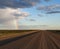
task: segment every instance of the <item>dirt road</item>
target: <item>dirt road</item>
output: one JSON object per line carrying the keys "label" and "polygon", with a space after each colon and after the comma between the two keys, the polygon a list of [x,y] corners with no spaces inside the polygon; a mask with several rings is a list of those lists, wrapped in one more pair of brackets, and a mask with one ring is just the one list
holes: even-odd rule
{"label": "dirt road", "polygon": [[9,39],[5,41],[0,41],[0,49],[60,49],[60,34],[53,33],[49,31],[40,31],[33,33],[34,34],[26,35],[21,37],[17,37],[12,39]]}

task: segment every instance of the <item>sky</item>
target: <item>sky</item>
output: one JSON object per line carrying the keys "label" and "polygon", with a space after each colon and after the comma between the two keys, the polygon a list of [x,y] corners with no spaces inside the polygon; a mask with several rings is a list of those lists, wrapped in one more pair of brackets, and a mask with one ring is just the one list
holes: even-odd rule
{"label": "sky", "polygon": [[12,29],[25,30],[26,28],[26,30],[30,29],[28,30],[33,29],[41,29],[39,30],[43,29],[43,30],[47,29],[51,30],[49,29],[53,30],[51,29],[55,30],[54,29],[60,30],[60,0],[0,0],[0,29],[7,29],[11,30]]}

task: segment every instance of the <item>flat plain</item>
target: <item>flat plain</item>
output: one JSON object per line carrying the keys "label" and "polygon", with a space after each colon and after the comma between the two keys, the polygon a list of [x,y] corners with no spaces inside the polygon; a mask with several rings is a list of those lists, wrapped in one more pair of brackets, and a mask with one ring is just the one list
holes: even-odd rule
{"label": "flat plain", "polygon": [[[33,32],[31,33],[26,35],[26,33],[24,36],[20,36],[13,38],[5,40],[0,41],[0,49],[60,49],[60,30],[38,30],[40,31]],[[20,31],[19,30],[19,32],[20,32]],[[28,33],[29,33],[29,32],[28,31]]]}

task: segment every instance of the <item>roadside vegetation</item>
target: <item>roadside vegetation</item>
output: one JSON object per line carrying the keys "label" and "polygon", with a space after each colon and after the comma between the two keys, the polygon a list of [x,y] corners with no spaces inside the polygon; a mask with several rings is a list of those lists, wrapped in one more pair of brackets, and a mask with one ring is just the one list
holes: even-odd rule
{"label": "roadside vegetation", "polygon": [[22,33],[32,31],[34,30],[0,30],[0,36],[3,35],[8,34],[12,34],[15,33],[13,34],[18,33]]}

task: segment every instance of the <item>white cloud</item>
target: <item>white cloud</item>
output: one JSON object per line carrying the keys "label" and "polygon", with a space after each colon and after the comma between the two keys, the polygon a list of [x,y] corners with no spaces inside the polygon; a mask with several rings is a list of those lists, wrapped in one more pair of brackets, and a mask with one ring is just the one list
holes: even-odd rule
{"label": "white cloud", "polygon": [[17,11],[11,14],[14,15],[16,19],[19,19],[29,16],[29,13],[20,11]]}
{"label": "white cloud", "polygon": [[[24,12],[21,12],[20,9],[17,9],[7,8],[5,9],[0,9],[0,23],[1,25],[0,26],[2,25],[3,28],[8,29],[17,29],[17,25],[18,25],[16,21],[17,19],[16,18],[20,19],[26,17],[24,16],[28,16],[28,13]],[[21,16],[19,15],[18,14],[21,14]],[[15,14],[17,14],[17,15],[13,15]],[[0,28],[0,29],[1,29],[2,28]],[[14,13],[14,14],[13,14],[13,13]]]}

